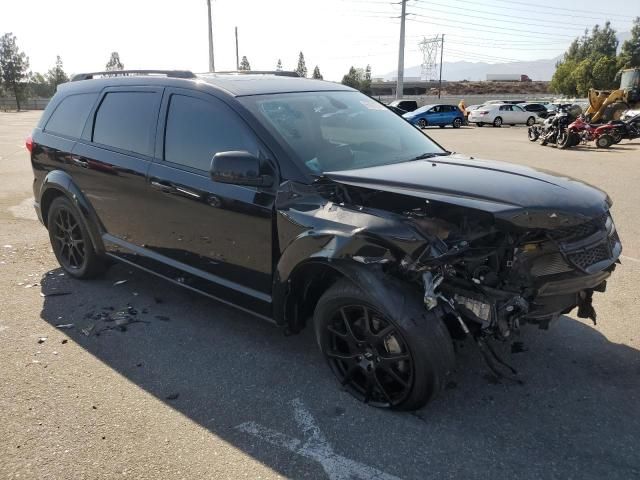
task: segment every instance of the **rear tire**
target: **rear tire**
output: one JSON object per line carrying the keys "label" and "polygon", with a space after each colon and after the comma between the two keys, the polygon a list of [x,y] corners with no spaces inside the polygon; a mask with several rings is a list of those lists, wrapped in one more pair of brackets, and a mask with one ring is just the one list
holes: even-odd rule
{"label": "rear tire", "polygon": [[476,126],[479,127],[483,127],[484,125],[484,123],[483,122],[480,122],[476,123]]}
{"label": "rear tire", "polygon": [[47,220],[47,226],[53,251],[61,267],[71,276],[81,279],[92,278],[106,271],[107,265],[103,258],[96,253],[84,220],[81,214],[71,201],[65,197],[59,197],[54,199],[49,208]]}
{"label": "rear tire", "polygon": [[459,128],[461,127],[463,123],[462,119],[458,118],[455,118],[452,123],[453,128]]}
{"label": "rear tire", "polygon": [[439,125],[439,128],[443,129],[444,127],[445,129],[445,125]]}
{"label": "rear tire", "polygon": [[602,134],[604,135],[599,136],[595,141],[597,148],[608,148],[614,143],[613,138],[611,135],[607,134]]}
{"label": "rear tire", "polygon": [[428,402],[443,388],[447,374],[453,367],[455,359],[451,338],[443,322],[434,311],[427,311],[418,295],[406,297],[409,301],[400,307],[396,318],[387,318],[359,287],[347,280],[340,280],[326,291],[318,302],[314,314],[314,326],[317,342],[337,380],[357,399],[376,407],[400,410],[412,410],[420,408]]}
{"label": "rear tire", "polygon": [[503,122],[503,121],[501,117],[496,117],[493,122],[493,127],[494,127],[498,128],[502,126]]}

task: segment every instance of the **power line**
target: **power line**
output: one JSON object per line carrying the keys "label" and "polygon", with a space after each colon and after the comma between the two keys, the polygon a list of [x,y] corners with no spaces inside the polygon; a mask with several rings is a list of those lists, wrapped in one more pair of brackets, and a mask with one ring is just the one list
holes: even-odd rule
{"label": "power line", "polygon": [[[579,15],[575,15],[575,9],[563,8],[554,6],[546,5],[541,5],[538,3],[535,4],[536,8],[549,9],[555,12],[558,10],[572,12],[574,17]],[[531,6],[531,3],[511,0],[493,0],[500,3],[515,4],[527,6]],[[613,14],[610,12],[599,11],[594,13],[611,17],[620,17],[628,20],[629,18],[627,15]],[[595,16],[591,18],[596,18]]]}
{"label": "power line", "polygon": [[[432,8],[431,5],[439,6],[467,12],[481,13],[493,16],[505,17],[507,20],[489,18],[485,17],[475,16],[472,18],[480,18],[492,21],[533,26],[538,26],[546,28],[553,28],[566,30],[566,26],[575,26],[584,29],[587,25],[569,22],[548,20],[540,20],[546,23],[538,23],[524,22],[510,19],[521,19],[523,16],[519,16],[493,13],[482,10],[477,10],[466,7],[458,7],[429,1],[430,8],[414,5],[411,7],[425,11],[433,11],[448,14],[457,14],[457,13],[444,10],[440,10]],[[560,26],[549,25],[551,23],[559,24]],[[539,19],[531,19],[535,21]]]}
{"label": "power line", "polygon": [[[544,35],[556,37],[562,37],[575,38],[575,35],[565,35],[547,32],[538,32],[528,31],[520,29],[514,28],[502,27],[498,27],[502,30],[506,30],[521,33],[525,32],[530,33],[537,35]],[[423,18],[434,19],[442,21],[450,21],[450,20],[442,18],[413,13],[411,15]],[[469,22],[466,22],[465,25],[470,25],[482,27],[487,27],[486,25]],[[424,23],[429,23],[428,21]]]}
{"label": "power line", "polygon": [[[409,18],[408,20],[418,23],[439,26],[449,28],[460,28],[460,24],[453,25],[447,20],[436,19],[442,22],[442,21],[450,23],[440,23],[432,21],[427,21]],[[502,30],[507,30],[503,28],[501,30],[493,30],[485,28],[472,28],[466,27],[466,31],[474,31],[493,34],[494,35],[508,36],[510,37],[514,35],[511,33],[507,33],[500,31]],[[537,35],[541,33],[529,32],[522,30],[515,30],[520,33],[520,37],[524,37],[537,39]],[[576,38],[574,36],[547,34],[556,37]],[[431,17],[421,16],[427,18],[434,18],[436,17]],[[472,25],[469,22],[468,25]]]}

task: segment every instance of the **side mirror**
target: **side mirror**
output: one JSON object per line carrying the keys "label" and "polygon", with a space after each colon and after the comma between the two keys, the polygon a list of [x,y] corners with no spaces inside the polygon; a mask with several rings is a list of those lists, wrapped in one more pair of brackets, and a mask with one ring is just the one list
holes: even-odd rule
{"label": "side mirror", "polygon": [[254,155],[245,151],[228,151],[215,154],[211,162],[210,173],[211,179],[217,182],[239,185],[252,186],[262,186],[267,187],[272,185],[273,179],[270,175],[260,175],[260,160]]}

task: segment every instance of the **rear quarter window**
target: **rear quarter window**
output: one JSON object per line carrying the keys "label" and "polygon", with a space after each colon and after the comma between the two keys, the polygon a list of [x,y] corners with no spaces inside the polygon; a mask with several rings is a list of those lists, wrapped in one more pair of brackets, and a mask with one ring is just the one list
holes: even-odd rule
{"label": "rear quarter window", "polygon": [[134,91],[136,92],[110,92],[105,95],[96,113],[93,131],[92,142],[148,156],[153,155],[153,138],[157,121],[158,105],[158,94],[154,92]]}
{"label": "rear quarter window", "polygon": [[47,122],[44,128],[45,132],[77,138],[81,136],[84,126],[92,108],[98,96],[98,93],[89,93],[85,94],[80,94],[70,95],[64,98],[58,105]]}

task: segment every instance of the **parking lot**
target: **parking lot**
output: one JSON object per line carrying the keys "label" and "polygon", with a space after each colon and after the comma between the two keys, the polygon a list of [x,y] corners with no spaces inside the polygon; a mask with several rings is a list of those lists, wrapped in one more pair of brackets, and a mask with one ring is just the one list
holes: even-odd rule
{"label": "parking lot", "polygon": [[[613,214],[624,245],[622,264],[609,283],[607,293],[595,295],[598,325],[566,315],[547,331],[526,327],[522,332],[523,350],[500,346],[506,360],[519,371],[524,384],[499,383],[489,375],[472,343],[460,344],[457,369],[442,395],[426,408],[412,414],[381,411],[358,403],[338,386],[321,357],[311,331],[288,337],[270,324],[122,265],[113,266],[104,278],[83,282],[64,277],[51,251],[46,230],[38,223],[31,207],[31,168],[23,142],[42,112],[0,113],[0,426],[0,478],[307,478],[348,479],[535,478],[626,479],[640,476],[640,292],[640,139],[603,150],[591,146],[560,150],[527,141],[524,127],[440,129],[424,130],[447,149],[474,156],[514,162],[569,175],[605,189],[614,201]],[[135,308],[137,322],[108,329],[98,319],[101,312],[115,312]],[[62,324],[74,324],[68,329],[55,328]]]}

